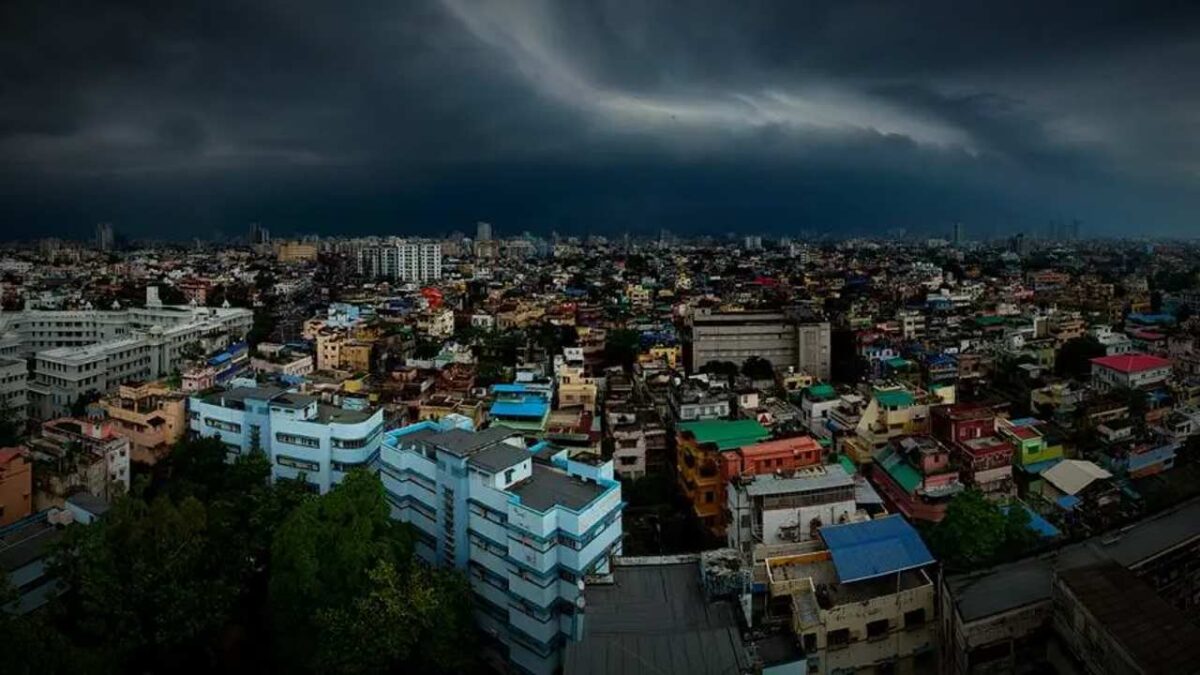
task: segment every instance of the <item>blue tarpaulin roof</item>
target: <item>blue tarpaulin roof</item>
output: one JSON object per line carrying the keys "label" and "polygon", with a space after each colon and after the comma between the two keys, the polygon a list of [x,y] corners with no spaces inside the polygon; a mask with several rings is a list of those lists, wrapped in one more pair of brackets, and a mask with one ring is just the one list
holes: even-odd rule
{"label": "blue tarpaulin roof", "polygon": [[1079,497],[1072,495],[1065,495],[1057,498],[1057,505],[1064,510],[1072,510],[1081,503],[1081,499]]}
{"label": "blue tarpaulin roof", "polygon": [[[1025,505],[1020,505],[1029,516],[1028,527],[1044,538],[1055,538],[1061,534],[1060,530],[1040,515]],[[1007,505],[1003,505],[999,508],[1006,513],[1010,507]]]}
{"label": "blue tarpaulin roof", "polygon": [[935,562],[916,530],[900,515],[894,514],[886,517],[862,522],[829,526],[820,529],[820,535],[830,551],[840,582],[847,583],[870,579],[924,566]]}
{"label": "blue tarpaulin roof", "polygon": [[527,399],[523,402],[498,401],[493,404],[490,410],[491,416],[512,417],[542,417],[546,413],[548,406],[545,402]]}
{"label": "blue tarpaulin roof", "polygon": [[527,391],[527,387],[523,384],[495,384],[492,388],[494,392],[501,393],[523,393]]}

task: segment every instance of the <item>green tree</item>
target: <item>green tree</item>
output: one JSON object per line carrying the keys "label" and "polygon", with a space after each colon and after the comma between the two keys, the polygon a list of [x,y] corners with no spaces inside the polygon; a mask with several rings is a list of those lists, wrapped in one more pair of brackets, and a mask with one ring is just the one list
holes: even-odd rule
{"label": "green tree", "polygon": [[937,559],[949,567],[957,569],[973,569],[987,564],[995,558],[1005,539],[1005,520],[1001,511],[988,501],[977,491],[969,490],[954,497],[943,520],[933,527],[928,541]]}
{"label": "green tree", "polygon": [[741,371],[742,374],[754,380],[773,380],[774,376],[774,369],[770,361],[760,356],[750,356],[743,364]]}
{"label": "green tree", "polygon": [[619,365],[626,369],[631,368],[641,350],[640,337],[639,331],[628,329],[614,329],[607,333],[604,350],[605,362],[609,366]]}
{"label": "green tree", "polygon": [[222,537],[222,546],[215,546],[208,508],[199,500],[189,496],[177,503],[163,495],[150,503],[134,497],[119,499],[104,519],[90,526],[69,528],[52,560],[52,570],[70,589],[66,600],[79,642],[93,647],[120,669],[171,670],[192,668],[195,664],[215,665],[215,651],[221,631],[228,622],[250,569],[245,554],[234,538]]}
{"label": "green tree", "polygon": [[713,360],[706,363],[699,368],[699,373],[717,375],[726,378],[731,378],[736,376],[739,372],[739,368],[735,363],[728,361],[717,361]]}
{"label": "green tree", "polygon": [[1072,339],[1065,342],[1060,349],[1055,361],[1056,374],[1082,381],[1089,380],[1091,372],[1091,359],[1106,355],[1106,349],[1097,339],[1091,336],[1085,336]]}
{"label": "green tree", "polygon": [[22,425],[19,419],[20,413],[6,404],[0,406],[0,447],[11,447],[19,444],[21,440],[23,433]]}
{"label": "green tree", "polygon": [[470,639],[469,595],[453,573],[437,573],[416,569],[408,529],[389,517],[390,509],[377,476],[356,470],[329,493],[298,505],[276,533],[272,547],[269,600],[277,644],[293,669],[347,673],[382,673],[404,665],[417,672],[459,672],[470,669]]}
{"label": "green tree", "polygon": [[1027,552],[1037,541],[1037,535],[1029,526],[1029,515],[1018,501],[1003,508],[996,503],[988,500],[978,490],[967,490],[953,498],[943,520],[936,524],[929,533],[928,542],[936,558],[951,569],[970,570],[1017,557]]}

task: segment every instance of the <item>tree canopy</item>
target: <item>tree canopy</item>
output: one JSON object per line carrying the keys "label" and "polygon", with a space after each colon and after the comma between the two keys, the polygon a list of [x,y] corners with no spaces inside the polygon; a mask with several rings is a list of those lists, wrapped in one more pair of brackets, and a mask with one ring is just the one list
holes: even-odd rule
{"label": "tree canopy", "polygon": [[1089,380],[1091,372],[1091,359],[1104,356],[1106,352],[1105,347],[1093,336],[1083,336],[1066,341],[1060,349],[1055,362],[1055,369],[1058,375],[1067,376],[1080,381]]}
{"label": "tree canopy", "polygon": [[1029,526],[1029,515],[1020,503],[1013,503],[1006,508],[986,499],[978,490],[969,490],[954,497],[943,520],[936,524],[929,533],[928,542],[935,557],[949,568],[959,570],[975,569],[1021,556],[1037,543],[1037,535]]}
{"label": "tree canopy", "polygon": [[[414,672],[467,672],[475,669],[474,650],[461,648],[473,639],[468,586],[458,572],[427,569],[414,560],[408,526],[392,520],[378,476],[357,471],[329,493],[317,497],[296,481],[269,482],[270,464],[261,452],[226,461],[226,447],[215,439],[186,439],[175,446],[153,482],[142,480],[95,524],[69,526],[50,559],[51,571],[66,589],[31,630],[3,630],[19,657],[13,672],[134,672],[227,671],[247,668],[246,659],[271,672],[385,673],[406,670]],[[0,631],[12,623],[0,612]]]}

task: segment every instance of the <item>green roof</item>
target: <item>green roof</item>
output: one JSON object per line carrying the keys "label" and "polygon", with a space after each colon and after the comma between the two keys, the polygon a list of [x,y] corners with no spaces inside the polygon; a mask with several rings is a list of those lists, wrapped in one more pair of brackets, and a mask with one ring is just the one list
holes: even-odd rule
{"label": "green roof", "polygon": [[899,357],[896,357],[889,359],[885,362],[889,367],[897,369],[906,367],[910,365],[910,361],[906,359]]}
{"label": "green roof", "polygon": [[876,390],[874,393],[875,397],[882,406],[893,408],[898,408],[907,407],[913,405],[915,399],[911,392],[903,390]]}
{"label": "green roof", "polygon": [[833,398],[836,394],[834,387],[828,384],[816,384],[808,387],[808,392],[812,397],[817,398],[826,399]]}
{"label": "green roof", "polygon": [[988,316],[981,316],[973,318],[975,323],[980,326],[993,326],[1005,323],[1005,317],[990,315]]}
{"label": "green roof", "polygon": [[843,454],[839,454],[837,457],[838,462],[849,475],[855,475],[857,472],[857,467],[849,457]]}
{"label": "green roof", "polygon": [[882,466],[892,479],[896,481],[906,492],[913,493],[922,484],[923,480],[919,472],[890,448],[886,448],[876,459],[876,463]]}
{"label": "green roof", "polygon": [[757,420],[704,420],[684,423],[678,425],[682,430],[691,433],[696,439],[699,444],[715,444],[719,450],[729,450],[753,444],[770,436],[769,432]]}

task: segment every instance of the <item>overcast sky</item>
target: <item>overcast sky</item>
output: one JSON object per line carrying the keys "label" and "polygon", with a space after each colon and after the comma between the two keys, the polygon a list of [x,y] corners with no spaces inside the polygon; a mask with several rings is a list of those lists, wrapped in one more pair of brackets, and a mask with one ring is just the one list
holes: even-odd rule
{"label": "overcast sky", "polygon": [[443,233],[489,219],[498,232],[634,232],[884,232],[894,228],[945,233],[957,219],[978,236],[1042,228],[1052,219],[1081,219],[1085,234],[1200,234],[1200,3],[1093,2],[1072,8],[1053,2],[770,2],[607,0],[273,0],[97,1],[7,0],[0,7],[0,224],[8,236],[81,235],[103,220],[130,236],[186,237],[241,233],[255,220],[278,233]]}

